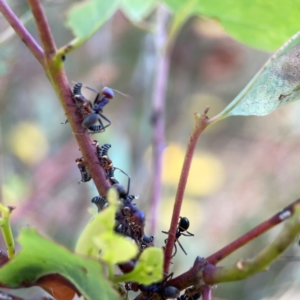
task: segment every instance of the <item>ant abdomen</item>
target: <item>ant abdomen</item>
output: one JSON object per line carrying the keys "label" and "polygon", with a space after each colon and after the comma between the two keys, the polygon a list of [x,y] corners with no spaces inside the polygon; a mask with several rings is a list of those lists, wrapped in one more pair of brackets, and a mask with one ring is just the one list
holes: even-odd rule
{"label": "ant abdomen", "polygon": [[99,211],[103,210],[108,207],[109,203],[108,202],[106,199],[100,196],[96,196],[90,200],[92,201],[91,202],[95,204],[97,207]]}
{"label": "ant abdomen", "polygon": [[[87,128],[85,129],[90,129],[91,131],[90,127],[93,127],[96,122],[98,121],[99,115],[95,113],[92,113],[85,117],[82,123],[82,127]],[[96,126],[100,126],[100,127],[102,126],[98,125]],[[94,129],[93,131],[95,131]]]}

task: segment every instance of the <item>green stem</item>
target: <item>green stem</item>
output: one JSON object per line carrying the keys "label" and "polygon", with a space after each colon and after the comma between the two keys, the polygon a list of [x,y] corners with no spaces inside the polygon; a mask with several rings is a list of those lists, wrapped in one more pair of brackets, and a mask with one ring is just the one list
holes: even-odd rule
{"label": "green stem", "polygon": [[7,251],[8,256],[10,259],[14,257],[15,253],[15,248],[13,236],[10,224],[10,215],[13,209],[12,207],[7,207],[3,206],[0,202],[0,210],[2,214],[2,216],[0,219],[0,225],[3,237],[6,245]]}

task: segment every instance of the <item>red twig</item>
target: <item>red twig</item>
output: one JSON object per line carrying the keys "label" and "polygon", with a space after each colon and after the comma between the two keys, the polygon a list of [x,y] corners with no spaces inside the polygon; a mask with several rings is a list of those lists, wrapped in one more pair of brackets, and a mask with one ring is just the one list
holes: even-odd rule
{"label": "red twig", "polygon": [[49,57],[53,57],[54,56],[56,52],[56,48],[54,39],[52,35],[50,27],[45,15],[44,11],[41,5],[40,0],[28,0],[28,3],[30,7],[34,17],[41,41],[43,46],[45,59]]}
{"label": "red twig", "polygon": [[262,223],[257,226],[233,242],[206,258],[206,262],[207,261],[212,264],[217,264],[218,262],[226,257],[249,242],[285,220],[283,217],[285,212],[293,210],[294,205],[300,203],[300,198],[293,203],[288,206],[281,211]]}
{"label": "red twig", "polygon": [[162,175],[163,151],[165,144],[165,124],[164,120],[165,106],[165,102],[167,85],[169,66],[169,52],[165,50],[165,46],[167,39],[166,26],[168,13],[162,5],[158,7],[157,16],[157,23],[156,46],[156,52],[157,56],[154,87],[152,113],[153,138],[152,146],[153,144],[153,169],[151,195],[150,201],[151,209],[151,225],[150,230],[151,234],[155,233],[157,218],[161,196],[161,188],[162,184],[161,181]]}
{"label": "red twig", "polygon": [[205,300],[211,300],[212,298],[212,288],[210,286],[206,285],[205,285],[201,287],[201,291],[202,299]]}
{"label": "red twig", "polygon": [[165,275],[168,274],[171,260],[172,253],[175,241],[178,221],[180,216],[180,212],[182,204],[185,189],[188,177],[193,155],[196,146],[199,138],[207,126],[206,122],[207,118],[206,114],[208,110],[207,108],[204,114],[195,113],[194,116],[195,120],[195,124],[194,129],[190,137],[189,144],[188,144],[184,162],[183,165],[179,182],[175,200],[171,224],[165,251],[164,272]]}
{"label": "red twig", "polygon": [[0,0],[0,10],[3,15],[7,21],[26,45],[42,66],[44,66],[43,54],[43,50],[42,49],[30,34],[10,8],[6,3],[4,0]]}

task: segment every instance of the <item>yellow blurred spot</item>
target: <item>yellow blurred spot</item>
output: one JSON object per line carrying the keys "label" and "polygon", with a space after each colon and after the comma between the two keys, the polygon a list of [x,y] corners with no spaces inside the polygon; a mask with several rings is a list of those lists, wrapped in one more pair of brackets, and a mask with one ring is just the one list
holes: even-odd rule
{"label": "yellow blurred spot", "polygon": [[[186,191],[186,196],[199,196],[210,195],[220,188],[224,180],[224,171],[221,162],[213,155],[206,153],[199,153],[195,152],[192,162],[187,184]],[[185,149],[180,145],[176,144],[172,144],[164,150],[163,182],[170,185],[177,186],[178,184],[183,162],[184,161]]]}
{"label": "yellow blurred spot", "polygon": [[42,160],[46,156],[48,149],[48,144],[45,138],[43,133],[34,125],[29,123],[22,122],[17,125],[14,129],[12,133],[10,142],[13,153],[23,162],[28,165],[34,164]]}

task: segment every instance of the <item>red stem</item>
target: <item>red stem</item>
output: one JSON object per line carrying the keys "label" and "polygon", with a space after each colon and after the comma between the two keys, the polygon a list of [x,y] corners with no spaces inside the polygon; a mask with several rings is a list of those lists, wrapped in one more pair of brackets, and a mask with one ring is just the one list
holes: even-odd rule
{"label": "red stem", "polygon": [[182,169],[177,191],[174,205],[172,219],[165,251],[164,274],[167,275],[169,271],[172,253],[175,241],[178,221],[179,220],[182,203],[185,189],[193,156],[195,148],[197,144],[198,140],[202,133],[208,125],[206,123],[207,118],[206,114],[202,114],[194,113],[195,121],[195,126],[190,138]]}
{"label": "red stem", "polygon": [[52,35],[50,27],[45,15],[44,11],[40,2],[40,0],[28,0],[28,3],[30,7],[34,17],[38,31],[41,41],[43,46],[45,59],[49,57],[51,57],[55,55],[56,51],[56,47],[54,39]]}
{"label": "red stem", "polygon": [[3,15],[7,21],[15,31],[23,42],[25,43],[32,53],[42,66],[44,66],[43,54],[43,50],[37,43],[17,17],[4,0],[0,0],[0,10]]}
{"label": "red stem", "polygon": [[276,214],[267,220],[257,226],[239,238],[210,256],[206,258],[206,261],[212,264],[216,264],[223,259],[252,240],[261,235],[278,224],[284,221],[282,217],[283,212],[293,210],[294,205],[300,203],[300,198],[293,203],[288,206],[280,212]]}
{"label": "red stem", "polygon": [[207,285],[205,285],[201,287],[201,291],[202,299],[205,300],[211,300],[212,298],[212,288]]}
{"label": "red stem", "polygon": [[162,177],[163,152],[165,145],[165,124],[164,120],[166,91],[169,68],[169,52],[165,51],[164,48],[167,40],[166,25],[168,13],[163,6],[159,6],[157,13],[157,24],[156,47],[157,60],[156,61],[157,68],[156,69],[153,97],[152,117],[153,133],[153,169],[151,195],[150,201],[151,213],[151,218],[150,216],[151,223],[150,230],[151,234],[155,234],[157,219],[161,197]]}

